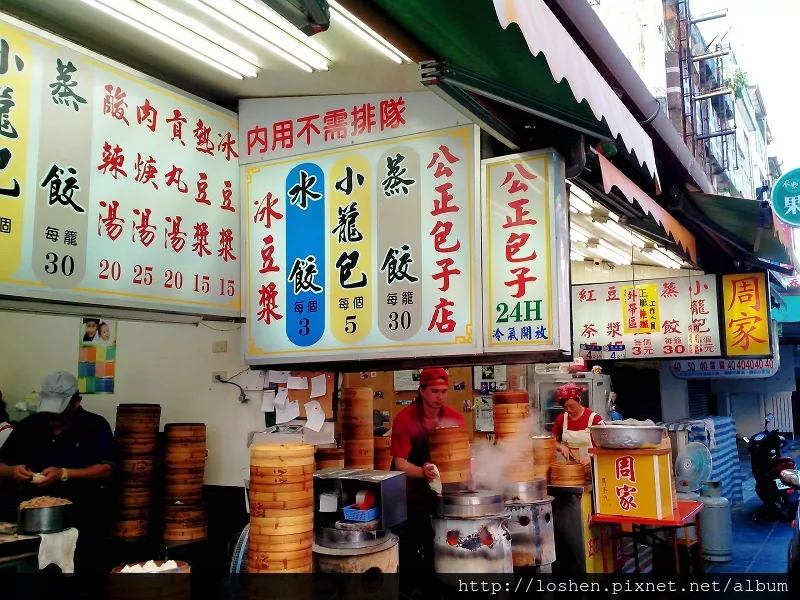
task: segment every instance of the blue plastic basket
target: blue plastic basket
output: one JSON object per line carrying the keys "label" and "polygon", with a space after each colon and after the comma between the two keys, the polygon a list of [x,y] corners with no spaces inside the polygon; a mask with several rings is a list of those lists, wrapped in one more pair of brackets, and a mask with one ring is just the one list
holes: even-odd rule
{"label": "blue plastic basket", "polygon": [[343,508],[345,520],[359,522],[368,522],[377,519],[379,512],[379,507],[374,507],[366,511],[352,508],[348,506]]}

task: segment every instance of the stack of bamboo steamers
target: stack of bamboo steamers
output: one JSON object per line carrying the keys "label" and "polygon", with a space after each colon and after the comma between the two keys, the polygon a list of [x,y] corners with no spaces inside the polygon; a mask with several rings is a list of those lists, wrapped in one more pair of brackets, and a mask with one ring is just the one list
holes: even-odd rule
{"label": "stack of bamboo steamers", "polygon": [[344,448],[344,468],[363,469],[372,470],[374,465],[373,404],[373,392],[371,388],[344,388],[342,392],[342,444]]}
{"label": "stack of bamboo steamers", "polygon": [[128,539],[145,537],[149,530],[152,495],[152,480],[155,462],[157,437],[160,427],[161,406],[156,404],[120,404],[117,409],[115,428],[115,441],[120,463],[121,488],[119,517],[112,530],[113,536]]}
{"label": "stack of bamboo steamers", "polygon": [[533,481],[537,477],[534,467],[534,446],[532,436],[532,425],[530,415],[530,405],[528,392],[522,391],[506,391],[495,393],[492,398],[495,442],[499,446],[509,446],[513,448],[505,455],[513,457],[512,461],[507,465],[505,473],[507,481],[522,483]]}
{"label": "stack of bamboo steamers", "polygon": [[164,430],[166,440],[165,469],[164,541],[189,541],[207,538],[207,508],[201,501],[205,464],[207,455],[206,438],[206,426],[202,423],[176,423],[165,425]]}
{"label": "stack of bamboo steamers", "polygon": [[471,452],[468,432],[465,426],[458,426],[454,427],[443,427],[431,430],[428,435],[431,463],[437,466],[440,476],[440,480],[443,485],[468,483],[471,479]]}
{"label": "stack of bamboo steamers", "polygon": [[251,449],[249,502],[250,506],[250,526],[247,563],[249,573],[312,573],[312,557],[314,502],[313,496],[314,446],[298,443],[255,445]]}

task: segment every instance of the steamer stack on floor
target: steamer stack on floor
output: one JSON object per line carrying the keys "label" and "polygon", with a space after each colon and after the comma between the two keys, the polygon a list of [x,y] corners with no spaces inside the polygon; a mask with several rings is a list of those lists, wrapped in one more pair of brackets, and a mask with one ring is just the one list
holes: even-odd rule
{"label": "steamer stack on floor", "polygon": [[345,468],[355,468],[372,470],[374,466],[373,404],[373,392],[371,388],[344,388],[341,395],[342,405],[342,444],[344,448]]}
{"label": "steamer stack on floor", "polygon": [[391,436],[374,436],[374,468],[377,470],[389,471],[390,469],[392,461],[391,450]]}
{"label": "steamer stack on floor", "polygon": [[206,441],[206,426],[202,423],[174,423],[165,425],[164,431],[166,439],[164,501],[164,541],[187,541],[205,539],[208,535],[206,506],[202,502],[202,489],[207,452]]}
{"label": "steamer stack on floor", "polygon": [[249,573],[312,573],[312,549],[314,534],[314,447],[307,444],[297,443],[255,445],[251,447],[249,502],[250,506],[250,526],[247,564]]}
{"label": "steamer stack on floor", "polygon": [[161,406],[156,404],[118,404],[115,426],[115,440],[120,466],[120,500],[119,517],[113,528],[112,533],[114,537],[129,539],[145,537],[148,533],[150,522],[150,510],[153,492],[152,481],[156,455],[156,444],[160,426]]}

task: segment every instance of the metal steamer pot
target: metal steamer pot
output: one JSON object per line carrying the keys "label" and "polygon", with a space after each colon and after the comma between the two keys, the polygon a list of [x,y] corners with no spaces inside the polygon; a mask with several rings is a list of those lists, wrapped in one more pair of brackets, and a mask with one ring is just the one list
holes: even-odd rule
{"label": "metal steamer pot", "polygon": [[437,513],[432,519],[434,534],[434,568],[438,574],[479,573],[512,574],[513,570],[511,537],[508,527],[509,518],[504,505],[502,495],[487,491],[460,491],[441,495],[438,500]]}
{"label": "metal steamer pot", "polygon": [[68,504],[59,506],[38,508],[26,508],[18,510],[17,527],[17,532],[21,534],[44,534],[61,532],[74,526],[74,510],[75,508],[73,504]]}
{"label": "metal steamer pot", "polygon": [[539,568],[544,570],[556,560],[552,504],[553,498],[547,495],[547,480],[538,479],[530,482],[515,483],[505,491],[505,508],[509,515],[508,527],[512,540],[513,568]]}

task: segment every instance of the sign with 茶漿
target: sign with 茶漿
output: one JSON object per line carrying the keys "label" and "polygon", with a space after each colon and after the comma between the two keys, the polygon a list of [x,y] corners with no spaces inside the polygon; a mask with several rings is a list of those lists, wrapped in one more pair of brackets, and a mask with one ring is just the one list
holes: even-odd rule
{"label": "sign with \u8336\u6f3f", "polygon": [[512,155],[483,161],[482,166],[484,191],[482,212],[484,323],[484,350],[492,353],[569,350],[569,304],[563,301],[568,297],[568,266],[569,242],[563,161],[554,151]]}
{"label": "sign with \u8336\u6f3f", "polygon": [[473,329],[479,316],[480,271],[475,264],[477,217],[474,203],[476,163],[476,127],[469,125],[277,160],[246,167],[248,275],[246,358],[251,364],[268,364],[422,356],[473,354],[480,348],[480,338]]}
{"label": "sign with \u8336\u6f3f", "polygon": [[[577,285],[572,285],[573,341],[575,354],[595,360],[596,352],[587,352],[587,348],[600,346],[604,348],[603,359],[617,358],[636,359],[675,358],[683,356],[696,356],[713,357],[722,355],[722,346],[720,337],[716,277],[712,275],[706,275],[643,281]],[[620,346],[622,351],[607,351],[606,348]]]}
{"label": "sign with \u8336\u6f3f", "polygon": [[725,355],[732,357],[767,357],[772,355],[770,335],[771,331],[770,305],[769,292],[765,274],[761,272],[743,274],[732,274],[722,276],[725,341]]}
{"label": "sign with \u8336\u6f3f", "polygon": [[257,99],[242,99],[239,104],[241,165],[247,165],[395,138],[408,136],[461,125],[472,124],[470,120],[429,91],[389,94],[365,94]]}
{"label": "sign with \u8336\u6f3f", "polygon": [[237,117],[113,67],[103,61],[0,21],[0,258],[0,294],[51,301],[223,316],[241,316],[240,219]]}
{"label": "sign with \u8336\u6f3f", "polygon": [[788,225],[795,228],[800,227],[800,169],[795,169],[783,175],[775,184],[772,191],[772,205],[774,214],[782,221]]}

